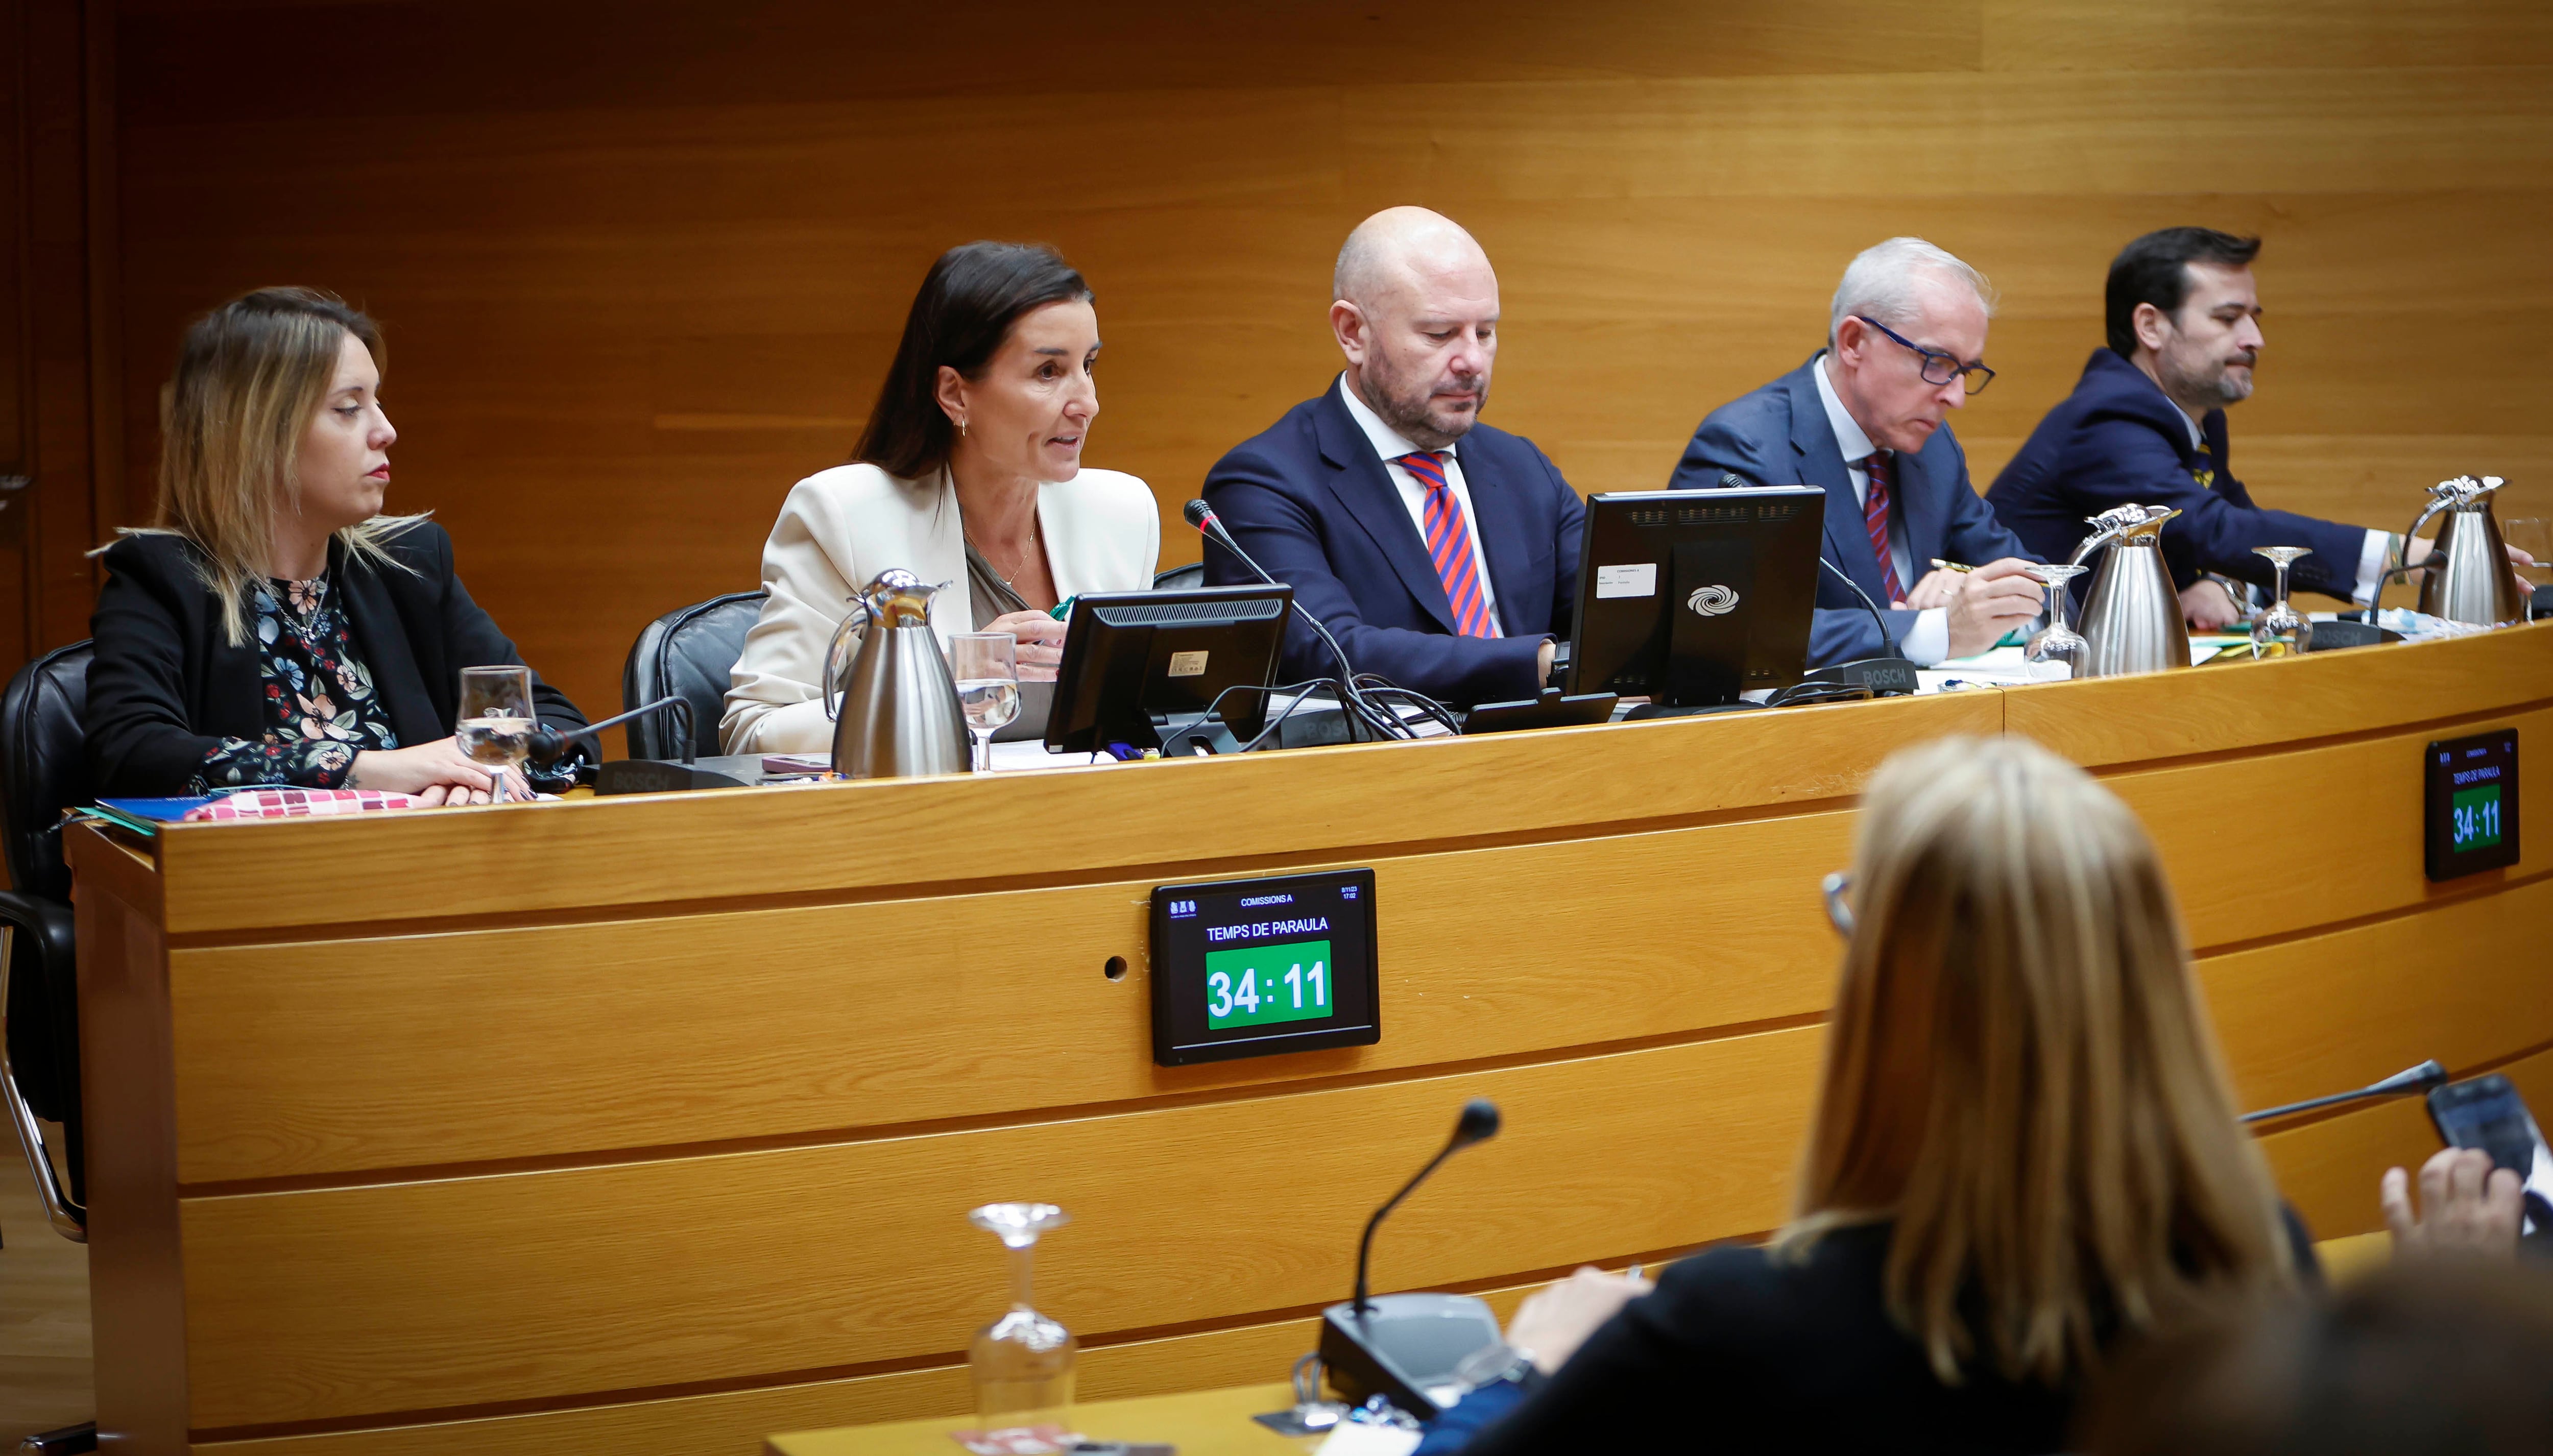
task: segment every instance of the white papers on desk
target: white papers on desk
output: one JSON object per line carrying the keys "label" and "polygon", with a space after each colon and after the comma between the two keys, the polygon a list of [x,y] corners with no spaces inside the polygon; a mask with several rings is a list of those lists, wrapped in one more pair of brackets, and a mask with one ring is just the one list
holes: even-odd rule
{"label": "white papers on desk", "polygon": [[2063,663],[2031,664],[2025,660],[2025,649],[2019,646],[2000,646],[1968,658],[1946,659],[1934,668],[1918,668],[1919,692],[1926,694],[1969,688],[2009,687],[2069,680],[2071,670]]}

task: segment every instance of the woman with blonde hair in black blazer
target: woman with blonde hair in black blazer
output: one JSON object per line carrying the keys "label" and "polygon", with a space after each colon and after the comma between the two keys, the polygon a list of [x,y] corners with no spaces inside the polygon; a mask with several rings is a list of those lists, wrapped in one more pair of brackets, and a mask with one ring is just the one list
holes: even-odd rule
{"label": "woman with blonde hair in black blazer", "polygon": [[[267,287],[218,308],[190,327],[163,404],[164,449],[157,524],[127,531],[103,553],[107,574],[91,621],[95,641],[84,726],[94,788],[102,795],[170,796],[254,783],[408,793],[424,804],[488,802],[500,774],[468,759],[453,738],[461,667],[520,665],[520,656],[454,574],[450,536],[422,516],[383,514],[394,431],[380,399],[384,348],[375,322],[324,291]],[[535,712],[554,728],[584,727],[575,705],[534,676]]]}

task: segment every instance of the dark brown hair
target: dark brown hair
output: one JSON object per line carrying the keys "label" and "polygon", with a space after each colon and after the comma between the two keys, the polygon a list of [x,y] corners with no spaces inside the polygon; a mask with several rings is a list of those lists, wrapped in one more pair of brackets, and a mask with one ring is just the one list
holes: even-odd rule
{"label": "dark brown hair", "polygon": [[1020,317],[1035,308],[1060,301],[1094,299],[1082,277],[1049,247],[980,241],[949,249],[933,265],[911,306],[898,351],[852,457],[901,479],[918,479],[936,472],[946,462],[956,433],[937,397],[940,368],[950,368],[969,379],[978,378]]}
{"label": "dark brown hair", "polygon": [[2112,263],[2104,289],[2108,347],[2124,358],[2133,359],[2139,346],[2134,321],[2139,303],[2151,303],[2167,316],[2175,315],[2192,287],[2188,265],[2196,261],[2229,267],[2247,267],[2259,254],[2263,240],[2197,227],[2177,227],[2151,232],[2130,243]]}

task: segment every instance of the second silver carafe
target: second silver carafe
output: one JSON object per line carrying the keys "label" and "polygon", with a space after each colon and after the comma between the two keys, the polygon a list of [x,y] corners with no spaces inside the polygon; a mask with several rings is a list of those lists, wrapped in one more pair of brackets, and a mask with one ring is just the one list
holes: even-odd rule
{"label": "second silver carafe", "polygon": [[2078,629],[2086,643],[2077,672],[2082,677],[2127,675],[2189,666],[2191,658],[2183,611],[2161,550],[2160,530],[2179,512],[2166,506],[2127,504],[2087,519],[2096,530],[2074,553],[2076,564],[2106,546],[2094,574]]}

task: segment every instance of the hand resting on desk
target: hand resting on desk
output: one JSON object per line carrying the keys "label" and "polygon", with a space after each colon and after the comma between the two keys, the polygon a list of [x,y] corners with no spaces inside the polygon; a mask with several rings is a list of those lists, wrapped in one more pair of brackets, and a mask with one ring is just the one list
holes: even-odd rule
{"label": "hand resting on desk", "polygon": [[1610,1319],[1634,1298],[1651,1291],[1651,1282],[1633,1276],[1609,1274],[1593,1267],[1582,1267],[1567,1280],[1546,1287],[1524,1300],[1505,1332],[1508,1347],[1527,1353],[1545,1376],[1556,1372],[1598,1328]]}
{"label": "hand resting on desk", "polygon": [[492,771],[465,756],[452,736],[398,749],[377,749],[358,752],[345,780],[348,787],[410,794],[418,807],[491,803],[491,788],[498,772],[504,776],[508,798],[517,801],[531,797],[522,779],[510,770]]}

